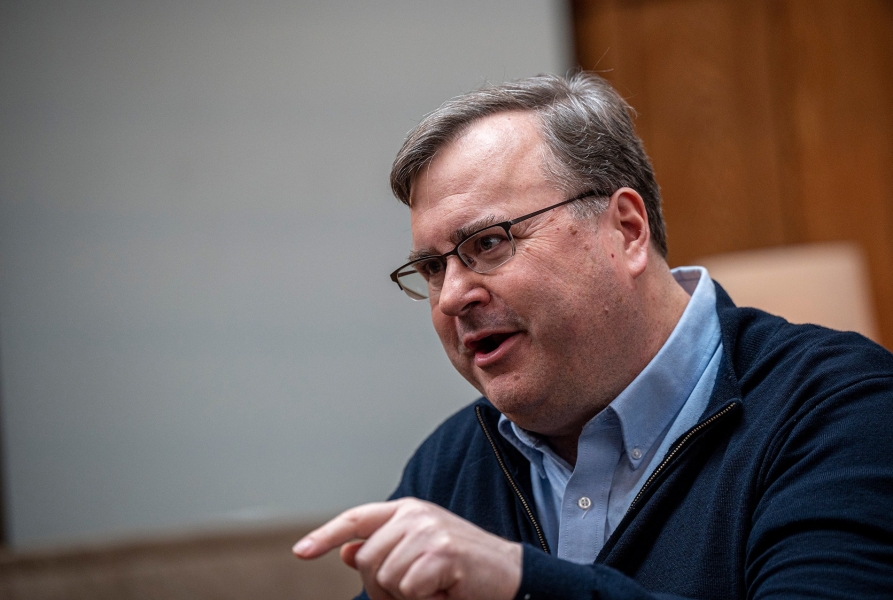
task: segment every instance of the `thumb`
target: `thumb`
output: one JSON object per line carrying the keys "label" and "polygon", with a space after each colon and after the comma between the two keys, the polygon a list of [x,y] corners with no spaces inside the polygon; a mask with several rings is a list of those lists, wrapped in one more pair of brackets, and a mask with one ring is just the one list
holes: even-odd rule
{"label": "thumb", "polygon": [[343,562],[352,568],[356,569],[358,568],[355,561],[355,557],[357,553],[363,545],[364,541],[351,541],[353,542],[348,542],[342,545],[340,551],[340,557]]}

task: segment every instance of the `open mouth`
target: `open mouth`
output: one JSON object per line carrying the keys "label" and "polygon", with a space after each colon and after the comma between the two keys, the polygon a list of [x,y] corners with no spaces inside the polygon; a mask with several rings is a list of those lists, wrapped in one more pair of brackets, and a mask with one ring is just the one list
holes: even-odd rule
{"label": "open mouth", "polygon": [[473,349],[475,353],[484,354],[488,354],[494,351],[506,340],[516,334],[512,332],[510,333],[501,333],[490,335],[474,342]]}

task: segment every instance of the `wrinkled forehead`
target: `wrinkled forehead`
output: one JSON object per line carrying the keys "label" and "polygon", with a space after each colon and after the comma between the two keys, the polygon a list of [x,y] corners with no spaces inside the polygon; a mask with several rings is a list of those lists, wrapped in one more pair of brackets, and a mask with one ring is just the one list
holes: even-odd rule
{"label": "wrinkled forehead", "polygon": [[412,255],[439,254],[446,252],[473,233],[495,223],[511,219],[516,211],[512,209],[510,201],[495,199],[491,203],[477,195],[458,195],[420,204],[410,209],[413,247]]}

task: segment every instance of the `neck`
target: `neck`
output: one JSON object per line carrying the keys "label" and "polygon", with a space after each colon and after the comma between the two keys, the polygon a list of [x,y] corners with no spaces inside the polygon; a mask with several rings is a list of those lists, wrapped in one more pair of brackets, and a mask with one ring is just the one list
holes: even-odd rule
{"label": "neck", "polygon": [[637,340],[638,352],[627,352],[628,361],[613,388],[602,398],[596,400],[574,425],[564,432],[547,436],[549,444],[558,455],[572,466],[576,464],[579,437],[585,424],[610,404],[644,369],[664,345],[681,318],[690,298],[683,288],[675,281],[669,268],[662,259],[652,262],[654,270],[644,275],[639,282],[641,286],[639,297],[641,302],[627,339]]}
{"label": "neck", "polygon": [[582,430],[578,430],[574,433],[562,436],[549,436],[548,441],[551,448],[564,460],[572,467],[576,465],[579,437]]}

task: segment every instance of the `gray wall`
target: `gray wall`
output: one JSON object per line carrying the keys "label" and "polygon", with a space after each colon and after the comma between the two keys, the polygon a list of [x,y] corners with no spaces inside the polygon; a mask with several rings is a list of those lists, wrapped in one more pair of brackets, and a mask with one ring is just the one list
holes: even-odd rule
{"label": "gray wall", "polygon": [[389,494],[409,453],[440,420],[475,397],[475,391],[452,371],[429,324],[427,306],[404,298],[386,276],[409,251],[408,212],[389,195],[388,167],[407,130],[441,101],[482,84],[542,72],[564,72],[570,65],[569,16],[564,2],[543,0],[319,2],[303,1],[5,2],[0,7],[0,362],[7,532],[17,547],[281,518],[315,519]]}

